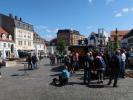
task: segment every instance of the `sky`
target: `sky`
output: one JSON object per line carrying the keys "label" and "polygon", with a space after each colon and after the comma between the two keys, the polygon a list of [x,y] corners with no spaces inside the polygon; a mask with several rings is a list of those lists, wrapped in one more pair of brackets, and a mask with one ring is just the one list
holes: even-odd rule
{"label": "sky", "polygon": [[57,36],[56,34],[59,28],[60,29],[73,29],[79,31],[83,36],[84,34],[87,38],[91,32],[97,32],[99,27],[100,28],[104,28],[109,34],[111,30],[116,30],[114,29],[118,28],[118,30],[129,30],[133,28],[133,0],[0,0],[0,13],[2,13],[8,15],[11,13],[15,16],[21,17],[23,21],[24,21],[33,25],[35,30],[39,35],[47,40],[51,40]]}

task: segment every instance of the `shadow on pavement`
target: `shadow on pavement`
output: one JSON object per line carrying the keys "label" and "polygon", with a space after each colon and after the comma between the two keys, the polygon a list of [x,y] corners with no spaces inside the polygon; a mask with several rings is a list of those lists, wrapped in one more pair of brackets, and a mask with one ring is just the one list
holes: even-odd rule
{"label": "shadow on pavement", "polygon": [[59,76],[60,73],[51,75],[49,76]]}
{"label": "shadow on pavement", "polygon": [[87,86],[87,87],[92,88],[104,88],[106,86],[103,84],[90,84],[88,85]]}
{"label": "shadow on pavement", "polygon": [[80,82],[68,82],[67,86],[68,85],[84,85],[84,83]]}
{"label": "shadow on pavement", "polygon": [[63,66],[58,66],[53,68],[50,70],[53,72],[61,72],[63,70]]}
{"label": "shadow on pavement", "polygon": [[51,64],[44,64],[44,66],[51,66]]}
{"label": "shadow on pavement", "polygon": [[25,69],[18,69],[18,71],[26,71],[24,70],[28,71],[30,69],[27,68]]}

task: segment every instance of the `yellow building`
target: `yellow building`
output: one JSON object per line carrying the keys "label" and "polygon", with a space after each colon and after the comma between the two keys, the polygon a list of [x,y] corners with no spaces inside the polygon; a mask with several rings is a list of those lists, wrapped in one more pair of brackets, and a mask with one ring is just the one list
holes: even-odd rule
{"label": "yellow building", "polygon": [[79,35],[81,34],[77,31],[75,30],[66,29],[62,30],[58,30],[57,35],[57,44],[61,38],[62,39],[65,41],[65,42],[67,46],[74,45],[78,45],[78,41],[81,40],[83,40],[85,37],[83,35]]}

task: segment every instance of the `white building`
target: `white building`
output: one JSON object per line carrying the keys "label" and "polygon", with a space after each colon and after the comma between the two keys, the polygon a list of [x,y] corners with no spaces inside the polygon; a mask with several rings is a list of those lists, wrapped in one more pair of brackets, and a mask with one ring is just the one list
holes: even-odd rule
{"label": "white building", "polygon": [[[1,27],[0,28],[0,57],[2,57],[4,59],[8,58],[6,57],[11,57],[11,56],[11,54],[15,52],[14,49],[15,44],[13,38],[13,34],[10,34],[5,30]],[[12,56],[16,56],[14,55],[12,55]]]}
{"label": "white building", "polygon": [[98,33],[92,32],[88,38],[88,45],[90,45],[98,47],[100,45],[104,46],[107,45],[108,39],[108,35],[107,37],[108,33],[105,31],[103,30],[105,29],[98,29]]}
{"label": "white building", "polygon": [[21,51],[30,52],[31,51],[35,51],[35,48],[33,42],[33,35],[34,29],[33,31],[33,26],[27,23],[23,22],[21,18],[18,20],[17,17],[15,17],[14,22],[15,22],[15,26],[14,30],[15,38],[16,50]]}
{"label": "white building", "polygon": [[46,47],[45,40],[38,35],[38,34],[34,32],[34,39],[33,43],[34,41],[35,52],[38,57],[45,56],[45,55],[47,51],[46,52]]}
{"label": "white building", "polygon": [[123,38],[121,42],[121,46],[124,48],[133,48],[133,29],[127,33]]}

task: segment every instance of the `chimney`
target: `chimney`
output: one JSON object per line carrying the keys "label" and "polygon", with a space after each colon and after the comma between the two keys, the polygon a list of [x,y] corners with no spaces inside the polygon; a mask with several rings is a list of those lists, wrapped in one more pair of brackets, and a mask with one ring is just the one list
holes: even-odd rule
{"label": "chimney", "polygon": [[15,20],[17,20],[17,16],[15,16]]}
{"label": "chimney", "polygon": [[10,13],[9,12],[9,17],[12,18],[13,18],[12,14]]}
{"label": "chimney", "polygon": [[22,18],[20,16],[20,21],[22,21]]}

